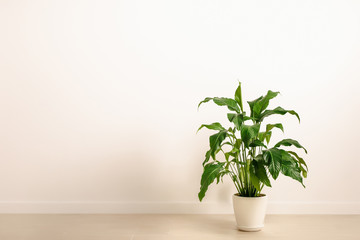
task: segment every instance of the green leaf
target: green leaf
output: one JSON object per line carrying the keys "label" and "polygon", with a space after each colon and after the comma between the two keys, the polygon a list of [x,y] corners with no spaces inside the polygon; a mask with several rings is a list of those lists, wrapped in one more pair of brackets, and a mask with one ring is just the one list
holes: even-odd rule
{"label": "green leaf", "polygon": [[274,127],[277,128],[281,129],[283,133],[284,132],[283,125],[281,123],[278,123],[274,124],[267,124],[266,128],[266,132],[268,132],[274,128]]}
{"label": "green leaf", "polygon": [[208,97],[206,98],[198,104],[198,109],[202,103],[205,103],[211,101],[212,99],[214,103],[220,106],[227,106],[229,110],[234,111],[235,111],[238,113],[240,113],[240,110],[238,104],[234,99],[221,97],[216,97],[212,98]]}
{"label": "green leaf", "polygon": [[281,168],[281,152],[280,150],[275,148],[271,148],[264,152],[264,157],[265,161],[268,165],[268,168],[270,173],[274,180],[275,180],[278,178]]}
{"label": "green leaf", "polygon": [[291,139],[284,139],[282,140],[275,145],[274,147],[286,146],[290,146],[292,145],[298,148],[300,148],[304,149],[305,153],[307,153],[307,151],[298,141]]}
{"label": "green leaf", "polygon": [[272,134],[272,131],[271,130],[275,127],[280,129],[284,132],[283,127],[281,123],[276,123],[278,124],[267,124],[266,128],[266,132],[263,132],[265,133],[261,135],[261,139],[259,140],[263,141],[265,137],[267,144],[269,144]]}
{"label": "green leaf", "polygon": [[259,123],[259,117],[262,112],[268,107],[269,103],[270,100],[276,97],[279,93],[280,92],[274,92],[270,90],[269,90],[265,96],[262,96],[252,101],[248,101],[248,103],[250,107],[251,112],[250,116],[255,118]]}
{"label": "green leaf", "polygon": [[250,109],[251,113],[250,111],[250,117],[255,117],[254,114],[254,107],[256,103],[260,101],[263,97],[263,96],[260,97],[252,101],[248,101],[248,102]]}
{"label": "green leaf", "polygon": [[243,108],[242,97],[241,86],[241,82],[239,82],[239,85],[235,92],[235,99],[238,104],[239,104],[241,111],[242,112],[243,112]]}
{"label": "green leaf", "polygon": [[264,157],[263,159],[263,154],[258,154],[253,160],[257,161],[261,161],[265,162]]}
{"label": "green leaf", "polygon": [[209,161],[211,154],[211,149],[207,151],[205,155],[205,159],[202,164],[203,166]]}
{"label": "green leaf", "polygon": [[214,181],[219,175],[223,169],[223,163],[210,163],[204,166],[204,170],[201,179],[201,183],[200,192],[198,193],[198,197],[201,202],[204,197],[209,185],[214,182]]}
{"label": "green leaf", "polygon": [[205,127],[212,130],[225,130],[224,126],[223,128],[222,125],[220,123],[216,122],[209,125],[205,124],[203,124],[201,125],[197,131],[197,132],[204,127]]}
{"label": "green leaf", "polygon": [[253,109],[254,115],[256,118],[268,107],[269,103],[270,100],[276,97],[279,93],[280,92],[273,92],[270,90],[269,90],[266,95],[259,100],[260,101],[255,102]]}
{"label": "green leaf", "polygon": [[214,99],[213,97],[213,102],[218,105],[221,106],[227,106],[229,110],[234,111],[238,113],[240,113],[240,110],[238,104],[234,99],[221,97],[215,97]]}
{"label": "green leaf", "polygon": [[232,113],[228,113],[227,116],[229,121],[234,123],[235,127],[239,130],[240,130],[241,126],[242,125],[244,121],[252,119],[244,114],[246,113],[245,112],[238,114]]}
{"label": "green leaf", "polygon": [[272,110],[266,110],[262,113],[261,113],[259,117],[259,121],[263,121],[264,118],[274,114],[278,114],[283,115],[287,113],[292,114],[290,115],[295,115],[298,119],[300,123],[300,118],[298,114],[293,110],[286,110],[280,107],[278,107]]}
{"label": "green leaf", "polygon": [[267,148],[267,146],[262,142],[258,139],[256,139],[252,141],[249,146],[252,147],[256,147],[261,146]]}
{"label": "green leaf", "polygon": [[202,103],[204,103],[208,102],[214,98],[206,97],[205,99],[201,101],[198,105],[198,109]]}
{"label": "green leaf", "polygon": [[268,131],[270,132],[259,132],[259,133],[258,137],[261,142],[265,142],[263,141],[266,140],[266,143],[269,144],[272,134],[272,131]]}
{"label": "green leaf", "polygon": [[303,183],[303,178],[301,176],[301,171],[299,167],[287,166],[285,165],[287,164],[282,164],[281,168],[281,172],[286,176],[293,178],[293,179],[298,181],[305,187]]}
{"label": "green leaf", "polygon": [[269,143],[272,135],[272,131],[270,131],[266,133],[265,138],[268,145]]}
{"label": "green leaf", "polygon": [[280,150],[281,152],[281,172],[286,176],[288,176],[298,181],[305,187],[303,183],[303,179],[301,176],[301,170],[298,165],[296,159],[293,158],[288,152],[284,150]]}
{"label": "green leaf", "polygon": [[303,177],[306,178],[307,178],[307,170],[306,170],[301,166],[300,165],[301,172]]}
{"label": "green leaf", "polygon": [[254,173],[255,175],[259,180],[259,181],[263,182],[266,186],[271,187],[271,184],[269,179],[268,179],[266,170],[263,163],[265,162],[261,161],[251,161],[250,171]]}
{"label": "green leaf", "polygon": [[265,133],[267,132],[259,132],[258,137],[259,140],[263,142],[265,139]]}
{"label": "green leaf", "polygon": [[254,171],[253,167],[250,167],[250,180],[253,186],[259,191],[261,191],[260,184],[260,182],[258,178],[255,174],[255,169]]}
{"label": "green leaf", "polygon": [[300,164],[302,164],[306,167],[307,171],[308,169],[306,162],[305,163],[304,159],[299,156],[298,155],[298,154],[292,151],[286,151],[291,154],[298,160]]}
{"label": "green leaf", "polygon": [[234,145],[229,142],[225,142],[221,144],[221,147],[225,145],[233,146]]}
{"label": "green leaf", "polygon": [[242,125],[241,128],[241,138],[245,146],[248,148],[250,143],[253,138],[257,137],[260,128],[260,124],[256,124],[254,125]]}
{"label": "green leaf", "polygon": [[240,150],[235,147],[231,150],[232,151],[227,152],[224,154],[226,159],[227,161],[231,155],[233,157],[235,158],[238,154]]}
{"label": "green leaf", "polygon": [[298,181],[302,184],[303,184],[301,174],[300,176],[301,170],[298,165],[296,159],[295,159],[286,151],[282,149],[274,148],[272,148],[264,152],[265,163],[266,162],[267,162],[269,171],[273,178],[276,180],[279,174],[279,172],[281,172],[286,176],[288,176]]}
{"label": "green leaf", "polygon": [[238,116],[238,114],[233,113],[229,113],[228,112],[227,117],[230,122],[233,122],[236,128],[239,129],[239,128],[242,124],[243,122],[242,115]]}
{"label": "green leaf", "polygon": [[226,137],[227,135],[227,131],[225,130],[223,130],[215,134],[210,136],[209,138],[210,146],[210,150],[211,150],[210,154],[214,160],[215,158],[216,152],[221,149],[220,148],[221,144]]}
{"label": "green leaf", "polygon": [[223,176],[231,172],[226,169],[222,171],[221,171],[217,177],[217,182],[216,183],[217,185],[220,181],[220,179],[222,183],[223,181]]}

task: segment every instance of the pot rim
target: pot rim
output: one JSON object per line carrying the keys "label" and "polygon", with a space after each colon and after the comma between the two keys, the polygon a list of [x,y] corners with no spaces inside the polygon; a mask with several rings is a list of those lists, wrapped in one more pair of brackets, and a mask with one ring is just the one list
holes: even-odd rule
{"label": "pot rim", "polygon": [[256,199],[265,198],[268,196],[265,194],[260,194],[260,196],[256,197],[245,197],[238,194],[240,193],[235,193],[233,196],[235,197],[247,199]]}

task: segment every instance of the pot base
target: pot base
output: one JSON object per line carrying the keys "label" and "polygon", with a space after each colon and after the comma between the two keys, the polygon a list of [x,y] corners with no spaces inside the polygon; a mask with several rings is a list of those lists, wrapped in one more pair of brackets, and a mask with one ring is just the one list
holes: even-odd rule
{"label": "pot base", "polygon": [[264,226],[263,224],[262,226],[256,227],[249,227],[241,226],[237,226],[238,230],[248,232],[253,232],[260,231]]}

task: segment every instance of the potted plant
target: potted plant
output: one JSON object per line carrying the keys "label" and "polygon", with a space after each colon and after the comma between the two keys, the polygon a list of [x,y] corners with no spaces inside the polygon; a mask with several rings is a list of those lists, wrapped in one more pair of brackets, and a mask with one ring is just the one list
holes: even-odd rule
{"label": "potted plant", "polygon": [[209,141],[210,149],[206,152],[203,164],[203,173],[201,179],[201,186],[198,195],[200,202],[204,197],[209,185],[215,181],[218,183],[226,175],[230,176],[236,188],[237,192],[232,198],[237,225],[240,230],[247,231],[258,231],[264,226],[264,222],[267,200],[267,196],[261,193],[265,185],[271,187],[270,177],[276,180],[281,173],[298,181],[305,187],[303,183],[303,178],[306,178],[308,169],[306,163],[296,152],[283,149],[283,147],[293,146],[302,149],[307,153],[307,151],[298,141],[288,138],[280,141],[272,146],[269,145],[273,130],[277,129],[284,131],[282,123],[278,123],[262,125],[264,120],[268,117],[275,114],[284,115],[288,113],[297,117],[300,123],[300,116],[293,110],[286,110],[281,107],[277,107],[274,109],[267,109],[270,100],[276,97],[280,92],[268,91],[266,95],[258,98],[252,101],[247,101],[251,112],[248,116],[244,110],[241,89],[241,82],[236,89],[234,99],[221,97],[207,98],[200,102],[198,108],[202,104],[211,101],[220,106],[226,106],[230,112],[227,117],[232,127],[225,128],[218,122],[210,124],[202,124],[198,130],[205,128],[218,131],[209,137]]}

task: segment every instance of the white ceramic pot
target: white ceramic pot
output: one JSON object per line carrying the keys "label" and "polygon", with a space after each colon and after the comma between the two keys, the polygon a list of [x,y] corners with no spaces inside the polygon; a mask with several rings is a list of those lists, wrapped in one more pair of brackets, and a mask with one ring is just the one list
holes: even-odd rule
{"label": "white ceramic pot", "polygon": [[263,195],[259,197],[244,197],[234,194],[232,198],[233,200],[233,204],[235,216],[238,228],[243,231],[257,231],[261,230],[264,226],[264,221],[266,212],[267,202],[267,196]]}

